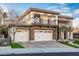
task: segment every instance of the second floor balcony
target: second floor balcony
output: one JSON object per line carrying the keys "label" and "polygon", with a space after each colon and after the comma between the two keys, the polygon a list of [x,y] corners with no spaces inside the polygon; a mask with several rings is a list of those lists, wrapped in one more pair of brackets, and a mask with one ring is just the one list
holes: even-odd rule
{"label": "second floor balcony", "polygon": [[57,25],[57,21],[56,20],[46,19],[37,18],[33,18],[32,20],[32,24],[37,25],[46,25],[53,26]]}

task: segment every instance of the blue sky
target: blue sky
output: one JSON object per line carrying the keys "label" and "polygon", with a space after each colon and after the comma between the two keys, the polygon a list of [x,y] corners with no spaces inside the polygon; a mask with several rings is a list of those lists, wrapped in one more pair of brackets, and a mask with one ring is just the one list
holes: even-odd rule
{"label": "blue sky", "polygon": [[4,11],[8,11],[8,9],[13,9],[19,12],[20,14],[27,10],[28,8],[33,7],[38,8],[51,10],[60,12],[62,14],[60,15],[65,15],[69,16],[74,17],[74,25],[76,25],[77,24],[78,26],[77,21],[79,24],[78,20],[79,22],[79,3],[9,3],[7,4],[0,4],[0,6],[4,9],[6,10]]}
{"label": "blue sky", "polygon": [[[6,9],[14,9],[20,12],[21,13],[28,9],[28,8],[30,8],[30,7],[35,7],[35,8],[49,9],[49,10],[54,10],[55,11],[61,12],[64,16],[66,13],[68,16],[74,16],[74,17],[78,17],[78,15],[73,15],[74,12],[76,12],[77,13],[76,11],[79,11],[79,4],[78,3],[69,3],[69,4],[66,3],[65,5],[64,3],[52,3],[50,4],[50,3],[14,3],[14,4],[13,3],[9,3],[9,4],[0,4],[2,7]],[[78,13],[79,13],[79,12]]]}

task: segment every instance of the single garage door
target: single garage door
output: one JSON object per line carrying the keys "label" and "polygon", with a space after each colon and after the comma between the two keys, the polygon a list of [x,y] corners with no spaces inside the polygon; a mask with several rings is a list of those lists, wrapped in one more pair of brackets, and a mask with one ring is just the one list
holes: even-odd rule
{"label": "single garage door", "polygon": [[35,41],[49,41],[53,40],[53,31],[51,30],[34,30],[34,37]]}
{"label": "single garage door", "polygon": [[29,30],[19,30],[21,31],[17,31],[15,35],[15,42],[24,42],[29,41]]}

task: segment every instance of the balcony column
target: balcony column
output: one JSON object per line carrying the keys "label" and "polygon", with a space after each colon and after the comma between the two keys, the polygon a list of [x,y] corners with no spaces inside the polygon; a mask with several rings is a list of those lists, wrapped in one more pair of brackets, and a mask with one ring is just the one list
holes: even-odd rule
{"label": "balcony column", "polygon": [[70,20],[70,26],[72,26],[72,24],[73,20]]}
{"label": "balcony column", "polygon": [[49,26],[50,24],[51,16],[50,18],[49,16],[48,21]]}
{"label": "balcony column", "polygon": [[59,23],[58,19],[58,15],[55,15],[56,25],[60,25],[57,23]]}
{"label": "balcony column", "polygon": [[32,11],[31,15],[32,23],[34,23],[34,13]]}
{"label": "balcony column", "polygon": [[48,19],[48,23],[50,26],[50,19]]}

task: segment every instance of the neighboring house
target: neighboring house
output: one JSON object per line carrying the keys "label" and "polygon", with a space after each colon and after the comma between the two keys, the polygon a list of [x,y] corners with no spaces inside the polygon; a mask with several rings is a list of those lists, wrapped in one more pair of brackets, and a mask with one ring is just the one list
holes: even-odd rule
{"label": "neighboring house", "polygon": [[24,13],[24,14],[20,16],[19,23],[17,25],[16,29],[15,40],[13,41],[17,42],[21,42],[34,41],[53,41],[57,40],[57,34],[59,34],[59,39],[69,39],[69,33],[71,32],[65,31],[67,32],[63,32],[59,30],[59,33],[57,33],[58,23],[59,20],[59,27],[66,26],[67,26],[67,27],[72,25],[72,19],[74,18],[67,16],[63,16],[59,14],[61,13],[58,12],[47,10],[35,8],[30,8],[25,12]]}
{"label": "neighboring house", "polygon": [[73,38],[75,39],[79,39],[79,28],[74,28],[73,33]]}

